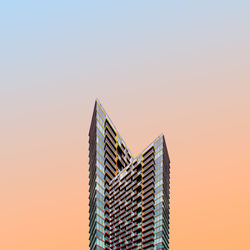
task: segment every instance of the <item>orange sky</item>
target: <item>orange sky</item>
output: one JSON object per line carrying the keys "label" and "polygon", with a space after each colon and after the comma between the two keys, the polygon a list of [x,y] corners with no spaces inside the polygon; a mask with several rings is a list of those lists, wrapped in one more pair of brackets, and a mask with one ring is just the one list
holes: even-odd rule
{"label": "orange sky", "polygon": [[91,3],[73,5],[69,3],[49,3],[12,6],[6,3],[0,21],[4,24],[0,46],[3,50],[1,54],[0,95],[0,198],[0,250],[77,250],[88,249],[88,134],[95,98],[99,99],[135,157],[163,131],[165,135],[171,161],[171,191],[170,250],[250,250],[250,244],[250,153],[249,149],[250,133],[250,63],[249,4],[244,2],[221,4],[216,1],[197,3],[193,1],[179,4],[160,1],[157,5],[148,1],[106,4],[98,7]]}

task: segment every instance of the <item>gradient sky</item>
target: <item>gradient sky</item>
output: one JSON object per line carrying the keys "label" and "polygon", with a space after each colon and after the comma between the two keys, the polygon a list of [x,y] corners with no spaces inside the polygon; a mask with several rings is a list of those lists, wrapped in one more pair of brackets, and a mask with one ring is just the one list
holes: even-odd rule
{"label": "gradient sky", "polygon": [[139,0],[135,1],[4,1],[0,6],[0,188],[0,250],[77,250],[88,249],[88,132],[95,99],[98,97],[133,154],[137,155],[162,132],[165,134],[171,161],[171,195],[170,250],[250,250],[250,244],[250,94],[250,0],[229,1],[157,1]]}

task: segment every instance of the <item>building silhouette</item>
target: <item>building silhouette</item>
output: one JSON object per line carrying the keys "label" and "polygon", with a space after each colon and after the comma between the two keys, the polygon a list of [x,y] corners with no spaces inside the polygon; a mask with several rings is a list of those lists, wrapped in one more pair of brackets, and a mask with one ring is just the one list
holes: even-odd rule
{"label": "building silhouette", "polygon": [[96,249],[169,249],[169,192],[170,170],[170,163],[165,140],[162,134],[152,142],[141,154],[134,158],[107,114],[98,100],[96,100],[93,113],[89,134],[89,249]]}

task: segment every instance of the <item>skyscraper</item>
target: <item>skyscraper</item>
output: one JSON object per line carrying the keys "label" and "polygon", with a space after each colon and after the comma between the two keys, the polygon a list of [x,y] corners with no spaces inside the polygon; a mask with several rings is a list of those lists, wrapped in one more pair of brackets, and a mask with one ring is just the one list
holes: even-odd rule
{"label": "skyscraper", "polygon": [[140,154],[134,158],[113,124],[98,100],[95,103],[89,134],[89,249],[96,249],[169,249],[169,197],[170,163],[165,140],[163,134],[157,138]]}

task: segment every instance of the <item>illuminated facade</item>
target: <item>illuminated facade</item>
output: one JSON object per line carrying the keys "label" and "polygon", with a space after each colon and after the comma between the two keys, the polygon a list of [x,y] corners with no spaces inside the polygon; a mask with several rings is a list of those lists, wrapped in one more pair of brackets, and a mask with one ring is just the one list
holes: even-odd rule
{"label": "illuminated facade", "polygon": [[162,134],[153,142],[138,156],[134,158],[108,116],[97,99],[94,110],[89,133],[89,249],[100,249],[169,249],[169,196],[170,162],[164,137]]}

